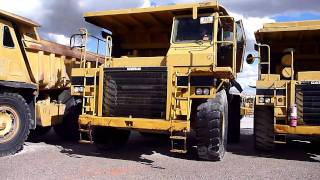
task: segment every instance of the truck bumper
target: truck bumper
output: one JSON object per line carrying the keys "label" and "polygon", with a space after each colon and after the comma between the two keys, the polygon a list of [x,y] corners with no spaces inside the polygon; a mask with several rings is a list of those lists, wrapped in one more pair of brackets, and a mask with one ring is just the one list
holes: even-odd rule
{"label": "truck bumper", "polygon": [[170,131],[172,127],[173,132],[174,131],[181,131],[185,130],[190,131],[190,121],[180,120],[174,120],[171,122],[170,120],[158,119],[151,119],[137,118],[115,117],[100,117],[89,115],[81,115],[79,118],[79,124],[82,125],[87,125],[90,123],[91,126],[101,126],[108,127],[121,128],[139,130],[164,131]]}

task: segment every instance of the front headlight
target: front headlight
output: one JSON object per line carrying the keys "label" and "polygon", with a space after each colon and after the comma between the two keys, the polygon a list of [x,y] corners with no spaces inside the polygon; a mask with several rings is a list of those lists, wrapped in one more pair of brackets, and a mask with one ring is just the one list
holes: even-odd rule
{"label": "front headlight", "polygon": [[203,91],[203,95],[209,95],[210,93],[210,89],[208,88],[204,88]]}
{"label": "front headlight", "polygon": [[271,104],[271,98],[265,98],[265,103],[269,104],[270,102]]}
{"label": "front headlight", "polygon": [[260,97],[259,99],[259,103],[264,103],[265,102],[263,97]]}
{"label": "front headlight", "polygon": [[82,93],[84,89],[83,87],[74,87],[74,92],[77,93]]}
{"label": "front headlight", "polygon": [[197,88],[196,91],[196,95],[202,95],[203,93],[203,92],[202,88]]}

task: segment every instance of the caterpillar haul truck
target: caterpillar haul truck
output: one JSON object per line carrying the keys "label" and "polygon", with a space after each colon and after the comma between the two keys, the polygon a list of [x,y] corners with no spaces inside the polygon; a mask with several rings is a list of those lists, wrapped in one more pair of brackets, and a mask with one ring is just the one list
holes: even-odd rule
{"label": "caterpillar haul truck", "polygon": [[289,135],[312,136],[320,136],[320,46],[319,42],[320,38],[320,21],[302,21],[300,22],[289,22],[265,24],[263,28],[257,31],[255,35],[257,43],[254,48],[258,51],[258,57],[248,56],[247,61],[251,64],[256,57],[259,61],[259,77],[256,86],[256,98],[254,112],[254,129],[255,145],[257,149],[266,150],[270,150],[274,149],[276,143],[286,143],[286,137]]}
{"label": "caterpillar haul truck", "polygon": [[[201,159],[214,160],[219,160],[223,158],[227,141],[238,141],[240,132],[240,97],[229,94],[229,89],[234,86],[241,92],[241,87],[236,81],[236,74],[242,70],[242,59],[246,41],[241,21],[237,22],[228,14],[225,8],[214,2],[207,3],[181,4],[157,7],[89,12],[84,15],[86,21],[109,31],[102,34],[106,41],[107,55],[103,64],[99,66],[87,62],[85,57],[81,63],[81,68],[72,68],[72,84],[71,91],[74,96],[83,97],[82,114],[79,118],[80,143],[94,143],[105,148],[115,148],[123,146],[127,142],[131,129],[144,133],[161,133],[170,135],[172,152],[187,153],[187,136],[191,129],[195,131],[197,143],[198,154]],[[88,34],[83,29],[78,38],[85,39]],[[86,44],[72,46],[82,50],[86,48]]]}
{"label": "caterpillar haul truck", "polygon": [[[71,68],[80,66],[81,53],[75,50],[70,50],[69,47],[43,40],[41,40],[37,32],[38,24],[28,19],[0,10],[0,111],[0,156],[3,156],[15,153],[21,149],[31,130],[33,134],[41,134],[47,132],[53,125],[58,134],[69,139],[73,135],[72,130],[74,129],[78,138],[77,116],[80,112],[76,107],[77,103],[74,98],[70,95],[70,82]],[[93,57],[88,56],[89,59]]]}

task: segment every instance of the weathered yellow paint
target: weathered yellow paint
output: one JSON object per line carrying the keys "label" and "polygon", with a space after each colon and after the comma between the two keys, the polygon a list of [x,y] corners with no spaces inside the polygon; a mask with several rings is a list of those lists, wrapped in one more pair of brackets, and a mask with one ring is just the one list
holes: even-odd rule
{"label": "weathered yellow paint", "polygon": [[172,125],[170,121],[161,119],[148,119],[140,118],[118,117],[100,117],[88,115],[81,115],[79,118],[79,123],[85,125],[89,123],[93,126],[104,126],[120,128],[135,129],[137,130],[142,129],[146,130],[163,131],[170,131],[171,127],[174,131],[190,130],[190,123],[189,121],[181,120],[174,120]]}
{"label": "weathered yellow paint", "polygon": [[64,104],[60,104],[50,103],[50,101],[38,101],[36,105],[37,123],[37,125],[44,127],[46,127],[60,124],[62,121],[63,116],[65,111],[65,106]]}
{"label": "weathered yellow paint", "polygon": [[297,76],[297,80],[300,81],[316,81],[320,80],[320,72],[318,71],[308,71],[306,72],[298,72]]}
{"label": "weathered yellow paint", "polygon": [[302,126],[293,127],[286,125],[281,125],[278,124],[274,125],[275,132],[281,134],[288,134],[305,135],[320,135],[320,126]]}

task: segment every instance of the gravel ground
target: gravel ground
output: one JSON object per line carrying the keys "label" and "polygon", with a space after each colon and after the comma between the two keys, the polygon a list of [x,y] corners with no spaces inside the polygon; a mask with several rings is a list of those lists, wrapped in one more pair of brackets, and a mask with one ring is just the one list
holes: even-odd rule
{"label": "gravel ground", "polygon": [[169,141],[155,138],[150,138],[142,137],[137,133],[133,133],[128,144],[124,149],[115,151],[105,152],[100,151],[91,145],[80,145],[76,143],[71,143],[63,142],[52,132],[45,136],[31,142],[27,142],[24,150],[15,155],[7,157],[0,158],[0,179],[112,179],[282,179],[319,179],[320,175],[320,146],[301,141],[292,141],[285,145],[279,145],[274,153],[270,154],[266,154],[257,152],[253,149],[252,132],[252,120],[248,118],[242,121],[242,130],[241,143],[228,146],[228,150],[222,162],[211,162],[201,161],[195,158],[195,152],[194,148],[185,156],[174,155],[168,152],[169,146]]}

